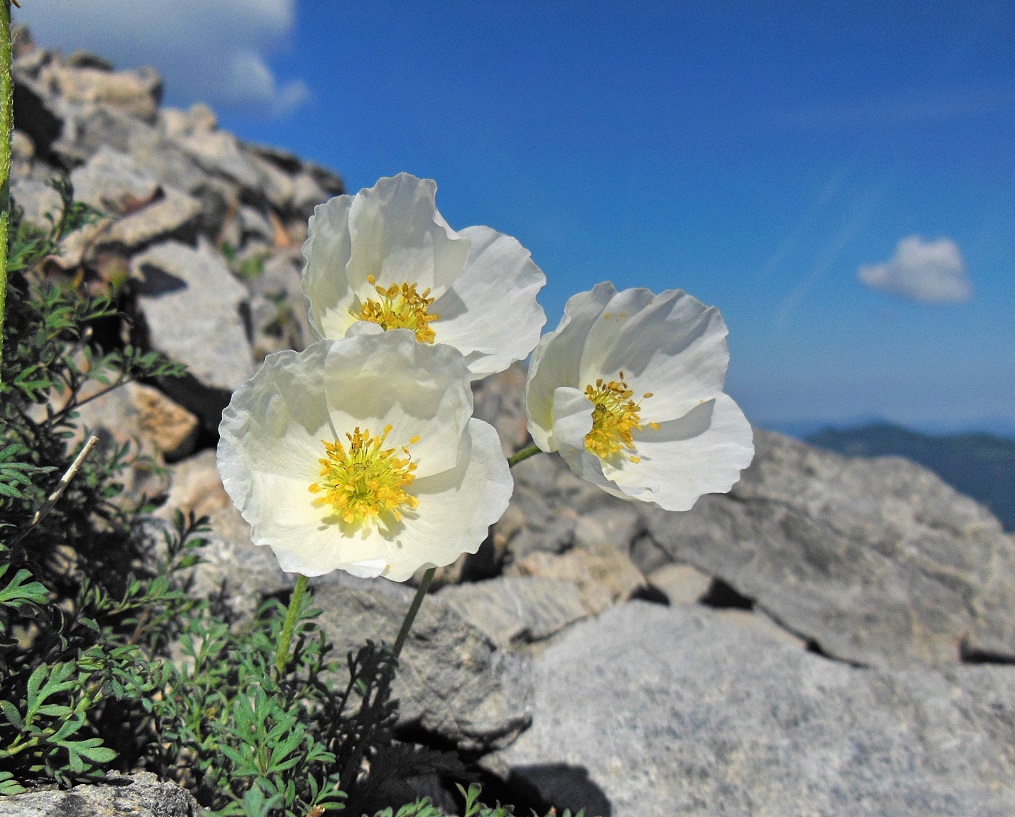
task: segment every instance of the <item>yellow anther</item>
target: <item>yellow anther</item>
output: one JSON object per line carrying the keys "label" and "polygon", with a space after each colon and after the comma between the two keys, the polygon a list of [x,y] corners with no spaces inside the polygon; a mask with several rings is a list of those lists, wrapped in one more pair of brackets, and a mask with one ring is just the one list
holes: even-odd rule
{"label": "yellow anther", "polygon": [[356,427],[352,433],[347,433],[348,448],[339,439],[333,442],[323,441],[326,456],[318,460],[321,466],[320,479],[308,487],[312,494],[322,494],[313,502],[329,505],[344,522],[358,526],[386,515],[400,522],[404,508],[415,509],[419,501],[404,490],[415,480],[416,463],[412,462],[406,445],[399,449],[382,447],[393,426],[388,425],[379,436],[373,437],[369,430]]}
{"label": "yellow anther", "polygon": [[404,283],[399,285],[393,284],[386,288],[377,285],[375,277],[369,274],[367,281],[374,289],[380,300],[366,299],[358,313],[350,310],[354,317],[379,324],[384,330],[400,328],[412,329],[418,342],[433,343],[435,339],[435,333],[429,324],[438,320],[440,316],[428,314],[428,309],[436,299],[430,296],[430,287],[418,294],[416,284]]}
{"label": "yellow anther", "polygon": [[[585,449],[604,460],[617,454],[634,463],[641,462],[640,457],[621,451],[625,449],[635,452],[633,433],[647,427],[657,430],[660,424],[652,422],[643,423],[640,416],[641,406],[633,400],[634,393],[628,386],[621,371],[618,379],[607,382],[600,378],[595,384],[586,386],[585,394],[593,404],[593,428],[585,437]],[[652,393],[646,392],[642,399],[651,397]]]}

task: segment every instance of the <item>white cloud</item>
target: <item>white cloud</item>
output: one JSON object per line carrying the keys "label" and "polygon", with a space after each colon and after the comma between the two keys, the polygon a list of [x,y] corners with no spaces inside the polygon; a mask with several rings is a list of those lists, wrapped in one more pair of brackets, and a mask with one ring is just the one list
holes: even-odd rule
{"label": "white cloud", "polygon": [[874,289],[924,303],[951,303],[967,301],[972,297],[972,286],[957,244],[948,238],[926,241],[915,235],[900,239],[893,258],[886,263],[860,267],[857,274],[861,282]]}
{"label": "white cloud", "polygon": [[204,101],[219,109],[226,108],[254,115],[279,116],[291,112],[309,97],[309,89],[300,79],[282,84],[268,65],[266,56],[285,47],[294,29],[296,0],[174,0],[170,3],[141,0],[31,0],[15,11],[15,21],[28,23],[37,44],[69,51],[82,49],[96,52],[123,68],[153,65],[165,78],[167,95],[181,104]]}

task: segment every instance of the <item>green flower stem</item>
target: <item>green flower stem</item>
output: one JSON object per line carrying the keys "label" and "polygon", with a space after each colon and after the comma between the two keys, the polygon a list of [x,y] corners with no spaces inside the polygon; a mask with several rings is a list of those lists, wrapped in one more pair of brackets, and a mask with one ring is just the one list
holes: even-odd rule
{"label": "green flower stem", "polygon": [[512,467],[518,463],[537,454],[541,451],[535,444],[533,444],[513,454],[508,460],[509,467]]}
{"label": "green flower stem", "polygon": [[289,651],[302,599],[306,591],[308,580],[306,576],[299,574],[291,596],[290,602],[280,638],[276,659],[276,669],[280,678],[283,674],[289,657]]}
{"label": "green flower stem", "polygon": [[425,573],[417,589],[416,594],[407,613],[392,649],[393,657],[398,658],[426,593],[434,576],[436,568],[431,567]]}
{"label": "green flower stem", "polygon": [[0,5],[0,362],[3,356],[3,335],[7,280],[7,253],[9,218],[9,179],[11,159],[11,137],[13,126],[12,79],[11,67],[12,59],[10,16],[10,0],[1,0]]}

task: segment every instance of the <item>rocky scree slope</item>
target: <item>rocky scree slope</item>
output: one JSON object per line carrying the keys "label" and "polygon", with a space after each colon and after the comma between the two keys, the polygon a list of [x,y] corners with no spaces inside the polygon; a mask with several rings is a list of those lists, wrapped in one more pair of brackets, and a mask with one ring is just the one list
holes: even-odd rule
{"label": "rocky scree slope", "polygon": [[[556,456],[540,455],[515,468],[515,498],[479,552],[441,570],[405,649],[398,690],[406,738],[461,750],[513,801],[622,817],[662,815],[1010,815],[1015,811],[1015,542],[986,509],[951,489],[929,471],[901,459],[852,460],[757,429],[757,459],[729,495],[703,497],[690,513],[674,514],[618,500],[577,479]],[[188,381],[129,387],[85,406],[84,421],[109,443],[133,439],[170,466],[171,484],[138,472],[130,491],[170,490],[166,507],[147,521],[144,533],[155,537],[174,508],[211,516],[209,559],[194,572],[194,592],[211,594],[223,587],[238,615],[250,614],[260,599],[293,586],[269,551],[251,546],[247,529],[222,489],[214,463],[214,429],[229,395],[269,352],[310,342],[299,284],[301,243],[313,205],[342,190],[340,178],[282,151],[245,144],[215,126],[214,114],[200,105],[186,112],[160,108],[160,79],[151,71],[114,71],[100,57],[30,48],[22,32],[16,63],[15,199],[37,220],[56,203],[44,182],[56,169],[68,170],[79,194],[109,215],[50,262],[97,283],[128,280],[136,340],[189,366]],[[313,581],[330,637],[341,651],[370,638],[392,639],[413,591],[409,587],[333,574]],[[506,454],[525,445],[524,370],[517,366],[476,386],[477,414],[497,426]]]}

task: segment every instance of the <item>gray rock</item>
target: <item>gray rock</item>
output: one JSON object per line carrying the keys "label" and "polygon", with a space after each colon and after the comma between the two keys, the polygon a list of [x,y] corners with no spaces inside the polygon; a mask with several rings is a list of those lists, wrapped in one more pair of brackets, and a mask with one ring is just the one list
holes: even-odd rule
{"label": "gray rock", "polygon": [[[440,598],[432,595],[425,598],[401,656],[394,694],[399,700],[399,723],[416,725],[465,751],[485,751],[508,744],[530,723],[532,687],[530,658],[495,648],[485,635]],[[320,622],[340,654],[360,647],[368,639],[393,643],[414,593],[412,588],[382,580],[356,580],[339,571],[312,581],[311,588],[319,605],[324,609]]]}
{"label": "gray rock", "polygon": [[172,138],[176,138],[190,135],[196,132],[207,132],[217,129],[218,123],[215,113],[204,103],[196,103],[186,111],[173,108],[164,108],[159,111],[159,125],[163,132]]}
{"label": "gray rock", "polygon": [[269,204],[278,212],[288,215],[292,208],[293,197],[295,190],[294,184],[291,176],[282,170],[274,163],[264,158],[258,153],[253,152],[245,145],[246,156],[258,170],[263,179],[262,190]]}
{"label": "gray rock", "polygon": [[[242,312],[248,291],[234,278],[217,253],[206,246],[195,249],[176,242],[166,242],[152,248],[131,260],[131,273],[137,282],[137,305],[146,327],[150,347],[187,366],[189,375],[182,380],[167,379],[162,388],[175,400],[198,415],[207,428],[216,428],[222,412],[234,389],[253,374],[253,359]],[[186,331],[180,331],[183,318],[186,322]]]}
{"label": "gray rock", "polygon": [[899,458],[847,459],[769,432],[756,431],[757,458],[728,496],[706,496],[690,511],[681,515],[643,508],[650,536],[677,561],[690,563],[726,582],[785,627],[817,643],[826,654],[873,666],[900,666],[918,659],[937,666],[958,662],[963,654],[983,653],[1015,659],[1015,542],[985,508],[954,491],[931,472]]}
{"label": "gray rock", "polygon": [[240,234],[240,244],[253,240],[269,245],[274,241],[275,229],[270,220],[258,210],[246,205],[239,207],[237,218]]}
{"label": "gray rock", "polygon": [[70,176],[75,198],[105,213],[107,217],[70,234],[61,242],[59,265],[70,269],[95,258],[97,253],[106,250],[129,255],[159,240],[174,239],[190,242],[196,241],[201,202],[169,185],[162,185],[149,170],[141,166],[129,155],[102,145],[84,164],[73,171]]}
{"label": "gray rock", "polygon": [[48,230],[52,223],[45,216],[50,213],[55,217],[59,214],[61,203],[60,196],[53,187],[41,181],[33,179],[19,179],[12,179],[10,185],[11,195],[15,202],[23,211],[23,217],[25,221],[42,230]]}
{"label": "gray rock", "polygon": [[587,617],[597,611],[586,603],[577,583],[568,580],[536,577],[500,577],[486,581],[446,586],[439,591],[438,597],[450,605],[464,619],[478,628],[498,647],[507,649],[520,643],[544,640],[576,621]]}
{"label": "gray rock", "polygon": [[190,154],[205,172],[231,181],[248,190],[258,191],[263,180],[256,166],[241,152],[236,137],[226,131],[196,130],[178,137],[177,142],[186,152]]}
{"label": "gray rock", "polygon": [[[198,431],[198,418],[155,388],[133,382],[127,382],[87,403],[79,409],[79,422],[82,428],[97,435],[104,446],[115,449],[129,443],[133,450],[152,458],[152,470],[136,466],[126,471],[121,478],[125,485],[124,493],[137,498],[142,492],[151,497],[165,493],[167,481],[159,471],[164,457],[177,460],[193,451]],[[85,398],[102,390],[97,385],[91,384],[79,393]]]}
{"label": "gray rock", "polygon": [[600,612],[613,604],[625,601],[646,586],[646,580],[630,559],[625,550],[609,547],[591,550],[576,547],[560,554],[541,551],[533,551],[519,558],[505,568],[505,574],[511,576],[530,576],[569,581],[577,585],[586,608],[595,612]]}
{"label": "gray rock", "polygon": [[202,204],[199,200],[168,186],[163,196],[121,219],[116,220],[107,230],[98,237],[97,248],[109,248],[128,253],[135,252],[157,241],[170,240],[191,243],[196,239],[200,219],[203,213]]}
{"label": "gray rock", "polygon": [[288,348],[302,350],[316,338],[309,323],[305,301],[301,286],[302,256],[298,248],[274,250],[264,261],[261,274],[248,282],[253,297],[251,301],[255,357],[259,360],[269,353]]}
{"label": "gray rock", "polygon": [[21,178],[26,178],[31,175],[33,162],[35,158],[35,146],[30,137],[22,131],[14,129],[11,135],[11,163],[10,178],[14,179]]}
{"label": "gray rock", "polygon": [[650,584],[664,594],[671,605],[682,604],[691,604],[701,601],[708,593],[712,585],[713,578],[690,565],[678,564],[668,564],[660,567],[650,573],[647,577]]}
{"label": "gray rock", "polygon": [[69,175],[77,199],[112,215],[122,215],[131,212],[152,201],[160,191],[159,181],[149,171],[142,167],[127,154],[103,144],[83,166],[77,168]]}
{"label": "gray rock", "polygon": [[152,773],[138,773],[115,783],[95,785],[78,785],[69,790],[33,791],[23,794],[0,798],[0,817],[128,817],[194,817],[201,812],[193,797],[174,783],[162,782]]}
{"label": "gray rock", "polygon": [[167,176],[158,172],[152,165],[158,163],[158,157],[164,161],[172,156],[159,157],[156,152],[151,152],[156,161],[150,164],[142,158],[149,146],[157,137],[157,131],[150,125],[112,106],[99,104],[78,104],[71,109],[61,111],[62,131],[59,139],[52,144],[52,148],[66,166],[72,166],[83,163],[103,146],[125,153],[129,153],[143,166],[153,171],[157,178],[181,184],[182,174],[175,176]]}
{"label": "gray rock", "polygon": [[532,787],[552,805],[619,817],[672,817],[676,815],[778,817],[801,815],[868,817],[1000,816],[1015,813],[1015,669],[999,666],[959,667],[948,670],[883,671],[846,666],[781,643],[753,629],[742,629],[699,607],[659,607],[634,601],[568,630],[535,661],[536,693],[532,727],[511,746],[484,759],[482,764],[513,784]]}
{"label": "gray rock", "polygon": [[530,442],[524,400],[526,373],[525,367],[518,363],[506,370],[473,383],[474,405],[474,413],[476,417],[489,423],[497,429],[505,455],[509,456],[524,447]]}
{"label": "gray rock", "polygon": [[147,121],[154,121],[162,95],[162,79],[154,69],[146,67],[135,71],[113,71],[87,64],[82,65],[68,60],[68,64],[52,63],[44,67],[39,74],[39,79],[67,104],[102,104],[114,107],[133,117]]}

